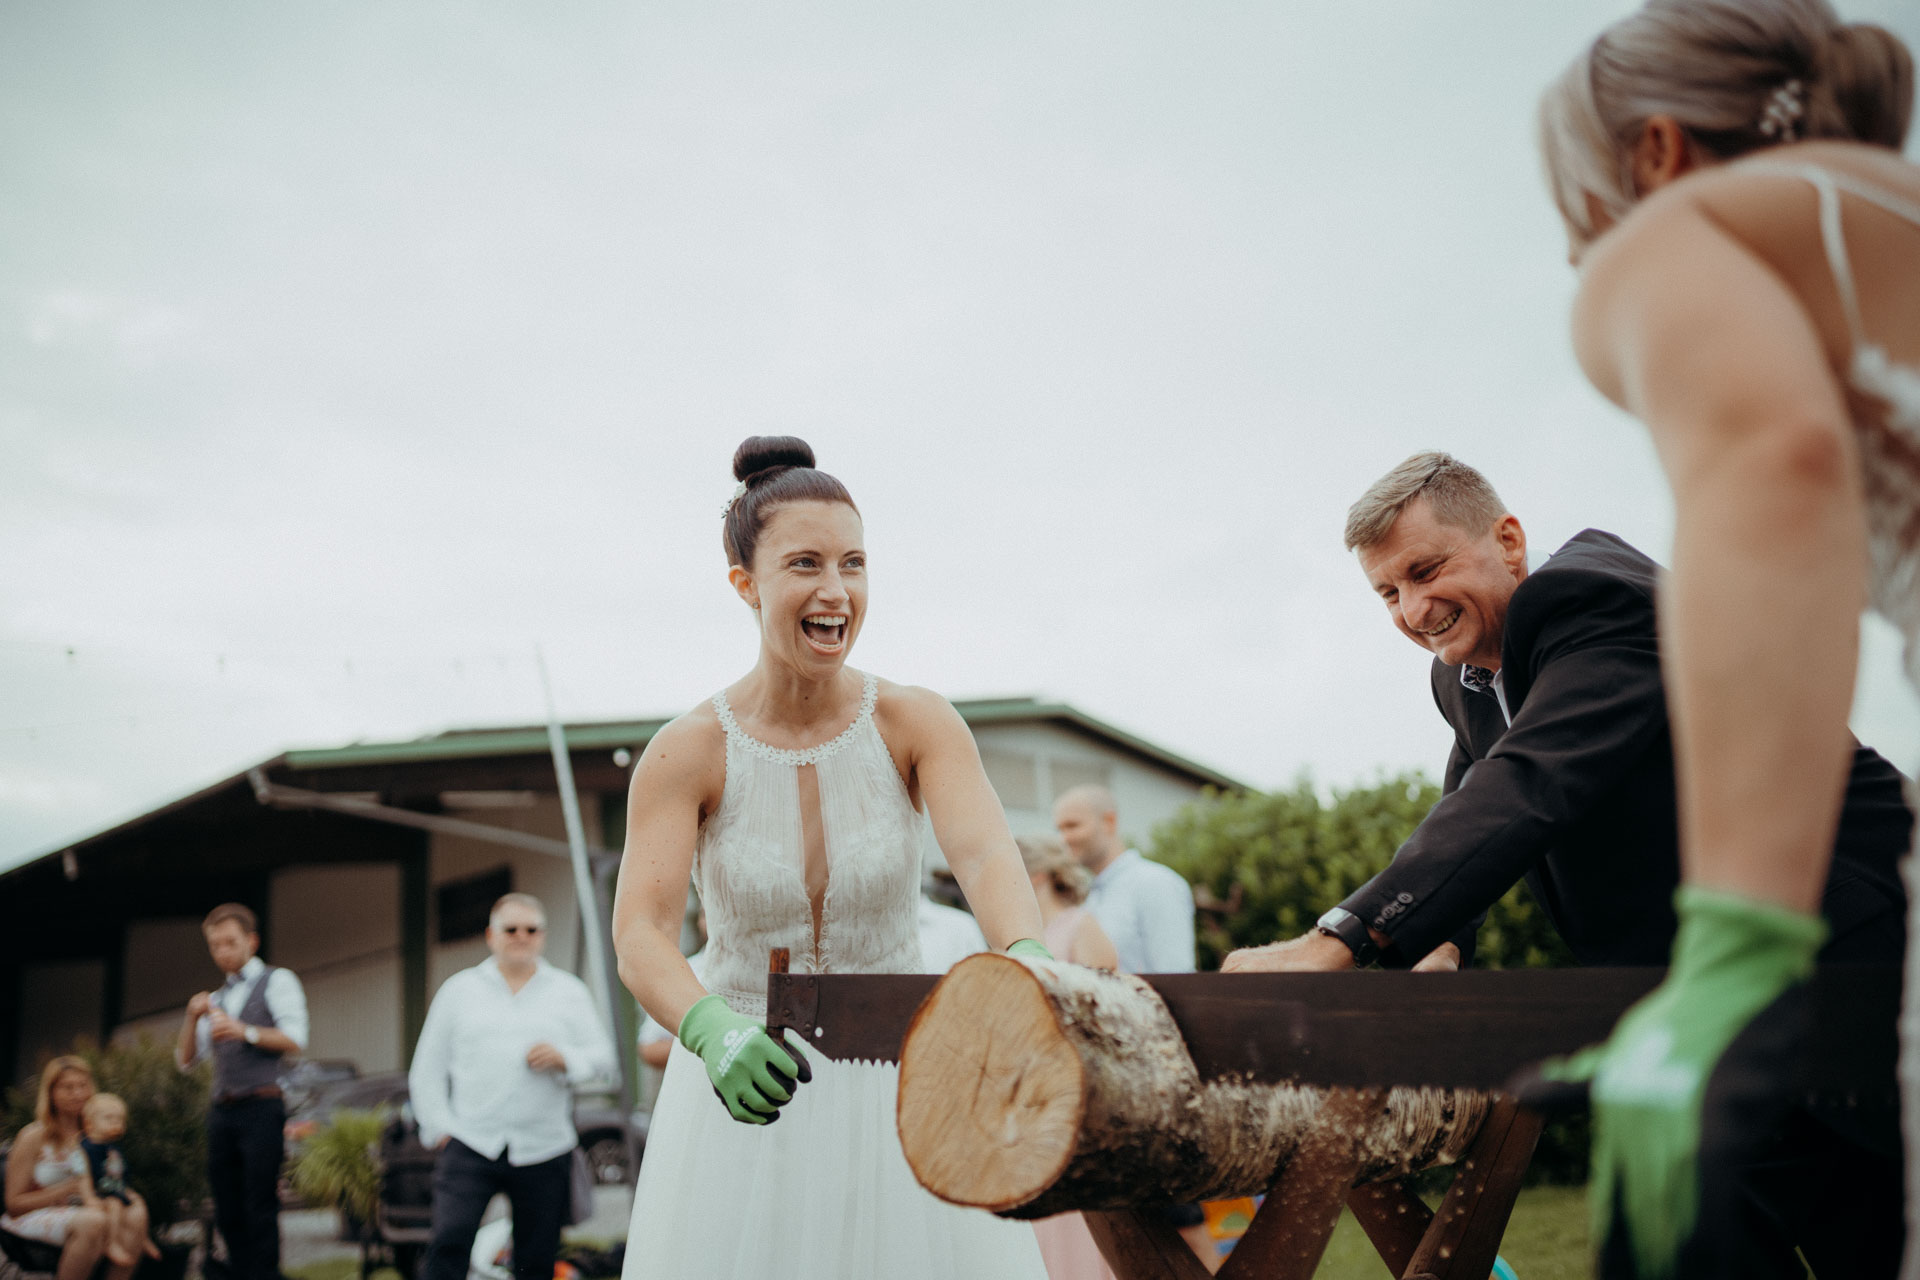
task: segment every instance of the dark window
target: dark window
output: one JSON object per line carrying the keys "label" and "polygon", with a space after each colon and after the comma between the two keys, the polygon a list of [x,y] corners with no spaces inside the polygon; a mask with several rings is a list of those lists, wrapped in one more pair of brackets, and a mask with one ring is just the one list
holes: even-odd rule
{"label": "dark window", "polygon": [[513,889],[511,867],[503,866],[476,876],[443,884],[436,891],[437,921],[437,940],[443,944],[481,935],[487,928],[490,910],[494,902]]}

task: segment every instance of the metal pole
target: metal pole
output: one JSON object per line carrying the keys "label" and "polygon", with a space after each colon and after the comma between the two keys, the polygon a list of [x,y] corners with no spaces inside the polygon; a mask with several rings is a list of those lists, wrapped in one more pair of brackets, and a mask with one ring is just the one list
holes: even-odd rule
{"label": "metal pole", "polygon": [[587,962],[596,979],[589,984],[610,1036],[617,1034],[619,1021],[615,1014],[614,974],[608,964],[606,941],[602,936],[601,920],[570,758],[556,711],[547,669],[541,648],[535,645],[535,655],[546,703],[548,739],[557,777],[560,798],[567,832],[580,917],[580,924],[586,943]]}

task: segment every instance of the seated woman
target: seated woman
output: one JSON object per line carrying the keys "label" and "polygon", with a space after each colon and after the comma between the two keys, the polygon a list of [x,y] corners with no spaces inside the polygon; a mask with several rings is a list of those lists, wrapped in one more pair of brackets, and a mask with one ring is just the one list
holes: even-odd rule
{"label": "seated woman", "polygon": [[[68,1056],[51,1059],[40,1075],[35,1121],[22,1129],[14,1141],[5,1172],[4,1214],[0,1214],[0,1229],[22,1238],[62,1248],[55,1280],[87,1280],[104,1256],[108,1245],[107,1220],[92,1191],[89,1166],[81,1145],[83,1108],[95,1092],[93,1073],[84,1060]],[[127,1232],[146,1237],[147,1209],[139,1195],[130,1192],[124,1216]],[[128,1280],[138,1261],[109,1265],[106,1280]]]}

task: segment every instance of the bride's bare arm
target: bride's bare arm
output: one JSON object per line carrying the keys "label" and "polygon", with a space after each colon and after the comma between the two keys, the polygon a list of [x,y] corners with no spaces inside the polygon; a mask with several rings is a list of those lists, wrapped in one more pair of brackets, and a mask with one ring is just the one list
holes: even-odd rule
{"label": "bride's bare arm", "polygon": [[1865,600],[1866,548],[1855,441],[1836,377],[1807,309],[1777,273],[1702,211],[1677,201],[1654,216],[1652,209],[1597,244],[1586,265],[1574,322],[1577,351],[1595,386],[1646,423],[1674,491],[1676,518],[1672,570],[1661,599],[1661,646],[1679,777],[1683,875],[1693,883],[1811,913],[1819,903],[1852,750],[1847,725],[1857,660],[1858,622]]}
{"label": "bride's bare arm", "polygon": [[989,943],[1000,950],[1023,938],[1039,939],[1043,928],[1038,905],[999,801],[985,775],[974,739],[961,717],[945,699],[925,689],[901,687],[891,692],[888,718],[907,726],[914,775],[942,850]]}
{"label": "bride's bare arm", "polygon": [[724,751],[717,722],[708,727],[690,715],[671,722],[652,738],[636,767],[630,785],[627,835],[613,903],[612,929],[620,978],[646,1011],[663,1027],[677,1029],[688,1008],[707,993],[681,954],[678,944],[703,804],[718,794],[714,770],[724,771]]}

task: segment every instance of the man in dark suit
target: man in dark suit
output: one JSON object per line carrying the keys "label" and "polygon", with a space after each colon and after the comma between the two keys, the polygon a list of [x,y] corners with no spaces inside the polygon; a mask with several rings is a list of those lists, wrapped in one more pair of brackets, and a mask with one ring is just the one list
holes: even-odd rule
{"label": "man in dark suit", "polygon": [[[1480,474],[1444,454],[1416,454],[1373,487],[1348,517],[1347,542],[1399,631],[1436,655],[1431,679],[1436,704],[1456,733],[1441,798],[1384,871],[1330,912],[1303,938],[1233,953],[1226,970],[1338,969],[1373,960],[1401,967],[1427,956],[1427,967],[1450,967],[1482,912],[1523,877],[1578,960],[1585,964],[1665,965],[1676,927],[1672,898],[1679,879],[1673,762],[1655,625],[1657,564],[1612,534],[1585,530],[1530,573],[1524,531]],[[1898,964],[1904,944],[1904,896],[1896,867],[1913,831],[1898,772],[1872,749],[1857,745],[1822,911],[1831,929],[1823,960]],[[1756,601],[1756,625],[1772,625]]]}
{"label": "man in dark suit", "polygon": [[[1224,971],[1343,969],[1368,962],[1448,969],[1470,957],[1472,930],[1486,909],[1522,877],[1581,964],[1664,965],[1674,941],[1679,864],[1674,769],[1655,622],[1658,565],[1619,538],[1593,529],[1577,534],[1538,569],[1529,571],[1524,531],[1482,475],[1443,453],[1415,455],[1378,482],[1350,511],[1345,540],[1400,631],[1433,654],[1434,699],[1455,733],[1442,797],[1381,874],[1327,913],[1304,937],[1232,953]],[[1825,1124],[1799,1121],[1786,1149],[1768,1152],[1770,1190],[1756,1173],[1727,1232],[1755,1250],[1754,1274],[1799,1273],[1791,1249],[1799,1243],[1819,1272],[1880,1274],[1899,1246],[1898,1165],[1864,1151]],[[1857,744],[1822,909],[1829,931],[1823,961],[1898,964],[1904,949],[1904,896],[1897,870],[1913,830],[1897,771],[1871,749]],[[1755,625],[1777,625],[1755,601]]]}

